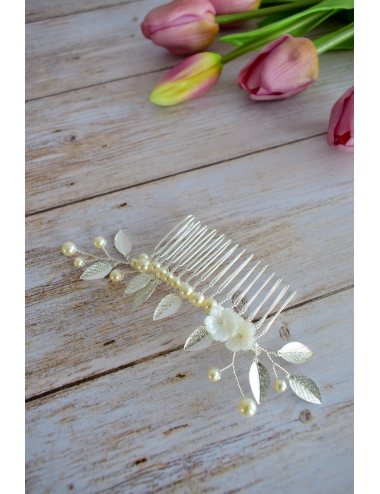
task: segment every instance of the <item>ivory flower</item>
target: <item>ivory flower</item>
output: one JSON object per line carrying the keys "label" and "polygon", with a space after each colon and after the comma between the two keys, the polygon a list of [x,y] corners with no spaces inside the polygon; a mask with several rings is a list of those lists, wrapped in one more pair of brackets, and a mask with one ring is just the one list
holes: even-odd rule
{"label": "ivory flower", "polygon": [[207,331],[211,334],[214,340],[219,341],[225,341],[229,338],[235,336],[238,326],[238,316],[232,309],[228,308],[224,308],[219,305],[211,310],[210,315],[205,318],[204,322],[206,326]]}
{"label": "ivory flower", "polygon": [[235,335],[227,340],[225,344],[228,349],[234,352],[242,350],[248,351],[253,347],[255,339],[254,337],[256,329],[254,324],[246,320],[241,317],[238,317],[238,327],[237,331]]}

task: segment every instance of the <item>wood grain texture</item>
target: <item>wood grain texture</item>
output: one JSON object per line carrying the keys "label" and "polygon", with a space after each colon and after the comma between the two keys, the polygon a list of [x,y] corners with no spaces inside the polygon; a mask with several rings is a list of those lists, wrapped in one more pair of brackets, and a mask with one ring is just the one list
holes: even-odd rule
{"label": "wood grain texture", "polygon": [[26,22],[33,22],[52,18],[65,16],[76,13],[99,9],[107,8],[142,0],[66,0],[63,2],[59,0],[26,0],[25,5],[25,18]]}
{"label": "wood grain texture", "polygon": [[[26,25],[26,99],[28,100],[75,89],[169,68],[184,58],[172,55],[165,49],[155,45],[143,36],[140,26],[147,13],[153,8],[162,4],[162,0],[135,0],[108,8],[89,11],[30,24]],[[223,54],[232,50],[231,45],[215,41],[208,49]],[[255,28],[257,21],[251,20],[244,28],[236,29],[237,32]]]}
{"label": "wood grain texture", "polygon": [[[352,296],[353,156],[327,148],[324,135],[333,103],[353,82],[353,53],[326,53],[320,59],[320,77],[310,90],[286,101],[255,104],[236,85],[236,73],[251,55],[227,65],[219,83],[203,97],[173,108],[159,108],[147,102],[149,94],[166,69],[180,60],[142,37],[139,26],[146,13],[163,0],[27,0],[26,54],[27,132],[27,259],[26,394],[28,399],[26,425],[26,493],[159,493],[336,494],[353,492],[353,363]],[[148,252],[176,221],[190,213],[227,235],[264,260],[298,292],[289,309],[281,315],[265,339],[267,349],[277,349],[289,341],[301,341],[315,352],[313,360],[299,366],[284,363],[291,373],[304,373],[318,382],[324,399],[321,407],[305,403],[290,391],[278,396],[273,389],[253,420],[243,420],[236,409],[239,393],[231,375],[224,374],[222,382],[212,385],[206,378],[208,368],[228,365],[231,354],[221,344],[195,355],[181,350],[187,337],[203,318],[202,312],[186,303],[173,318],[152,322],[153,311],[168,289],[161,287],[139,310],[132,307],[133,296],[123,298],[123,288],[132,276],[127,274],[122,286],[105,281],[80,281],[80,271],[58,251],[65,240],[72,240],[90,252],[93,238],[102,233],[110,242],[119,228],[127,229],[134,241],[133,253]],[[237,362],[243,388],[250,397],[248,378],[250,357],[244,353]],[[214,43],[210,50],[226,53],[231,46]]]}
{"label": "wood grain texture", "polygon": [[[352,289],[286,312],[283,317],[293,340],[305,342],[316,354],[310,362],[300,365],[283,364],[290,372],[307,374],[318,382],[323,396],[322,406],[312,405],[297,398],[290,390],[280,396],[272,389],[252,420],[243,419],[236,410],[240,395],[232,376],[226,372],[219,383],[207,382],[207,371],[210,367],[227,365],[232,353],[216,344],[204,351],[190,355],[180,350],[36,401],[27,404],[27,479],[26,488],[28,493],[61,493],[69,491],[84,493],[219,493],[234,492],[264,494],[269,492],[288,494],[335,494],[341,492],[353,493],[353,338]],[[244,391],[250,396],[248,380],[249,356],[243,352],[238,361],[238,369]],[[268,333],[268,348],[280,348],[284,343],[276,330]],[[154,338],[155,328],[144,328]]]}
{"label": "wood grain texture", "polygon": [[69,93],[28,103],[26,108],[28,134],[26,147],[27,165],[26,177],[28,192],[27,213],[68,203],[192,169],[326,132],[332,105],[351,84],[353,53],[342,53],[328,53],[321,57],[321,76],[311,89],[286,101],[254,103],[236,84],[236,65],[227,65],[221,81],[203,97],[175,107],[161,108],[147,102],[148,95],[161,75],[151,74]]}
{"label": "wood grain texture", "polygon": [[[111,241],[118,229],[123,228],[129,232],[134,242],[134,254],[151,251],[161,237],[181,218],[191,213],[253,251],[258,259],[262,258],[299,291],[296,302],[305,301],[350,285],[353,281],[352,266],[352,156],[327,148],[324,136],[181,175],[31,217],[27,221],[27,257],[28,261],[27,286],[28,313],[27,348],[27,395],[31,396],[145,357],[183,345],[190,327],[197,327],[201,318],[200,312],[185,305],[175,318],[152,323],[153,312],[160,298],[157,294],[137,310],[132,309],[132,296],[123,301],[122,287],[105,282],[86,282],[78,280],[80,272],[58,251],[65,240],[74,240],[84,251],[91,247],[93,238],[100,233]],[[184,326],[181,314],[186,314],[189,319]],[[156,337],[149,336],[153,324]],[[160,289],[160,296],[169,293]]]}

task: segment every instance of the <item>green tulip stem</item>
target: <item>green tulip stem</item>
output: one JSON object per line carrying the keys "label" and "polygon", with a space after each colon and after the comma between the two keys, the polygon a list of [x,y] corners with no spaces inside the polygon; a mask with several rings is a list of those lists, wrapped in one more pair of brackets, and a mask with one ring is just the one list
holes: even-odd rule
{"label": "green tulip stem", "polygon": [[332,14],[336,12],[336,10],[318,12],[305,16],[298,20],[293,24],[284,27],[271,33],[266,36],[259,36],[252,41],[247,43],[223,56],[221,60],[223,64],[227,63],[251,51],[258,51],[263,47],[285,34],[292,34],[295,30],[298,34],[301,28],[305,28],[306,32],[310,30],[309,26],[312,25],[313,28]]}
{"label": "green tulip stem", "polygon": [[248,11],[240,13],[221,15],[215,17],[216,22],[220,25],[256,18],[266,17],[272,15],[287,12],[293,10],[318,4],[322,0],[300,0],[297,1],[277,6]]}
{"label": "green tulip stem", "polygon": [[329,36],[325,36],[314,41],[316,48],[318,56],[319,55],[339,44],[354,36],[354,23],[352,23],[347,26],[335,32],[333,36],[326,40],[324,39]]}

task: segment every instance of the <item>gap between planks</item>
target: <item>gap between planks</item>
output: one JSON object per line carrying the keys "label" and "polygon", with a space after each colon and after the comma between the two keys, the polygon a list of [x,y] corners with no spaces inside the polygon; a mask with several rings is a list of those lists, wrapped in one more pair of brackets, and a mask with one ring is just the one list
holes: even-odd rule
{"label": "gap between planks", "polygon": [[[155,359],[184,349],[182,344],[179,346],[162,351],[119,366],[107,370],[82,379],[77,380],[41,393],[29,397],[25,399],[25,403],[32,402],[57,393],[64,390],[70,389],[88,382],[94,381],[107,375],[113,374],[117,372]],[[298,303],[286,308],[281,312],[285,313],[297,309],[306,305],[335,295],[352,289],[354,288],[354,283],[347,286]],[[270,319],[275,313],[275,312],[268,314],[268,319]],[[258,317],[252,321],[257,322],[260,318]]]}
{"label": "gap between planks", "polygon": [[45,99],[46,98],[54,97],[82,90],[89,89],[105,85],[109,83],[113,83],[127,80],[132,79],[136,77],[140,77],[157,73],[168,70],[174,67],[175,63],[174,65],[170,65],[166,67],[146,72],[139,73],[128,76],[123,77],[92,84],[75,88],[70,89],[59,92],[36,97],[34,98],[26,99],[24,103],[28,103]]}
{"label": "gap between planks", "polygon": [[52,207],[34,211],[25,214],[26,218],[34,216],[66,207],[115,193],[124,191],[152,183],[158,182],[162,180],[190,173],[191,172],[216,166],[242,158],[250,156],[297,143],[322,136],[327,134],[327,132],[323,132],[314,135],[271,146],[251,152],[246,153],[207,164],[191,168],[174,173],[165,175],[149,180],[116,189],[114,189],[98,194],[93,195],[69,202],[56,205]]}

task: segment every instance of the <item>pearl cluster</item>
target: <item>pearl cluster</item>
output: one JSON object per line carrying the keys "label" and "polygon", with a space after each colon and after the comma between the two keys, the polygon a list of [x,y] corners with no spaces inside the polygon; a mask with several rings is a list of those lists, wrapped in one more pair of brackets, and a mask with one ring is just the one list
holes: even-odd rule
{"label": "pearl cluster", "polygon": [[187,299],[196,307],[202,307],[206,313],[210,313],[213,308],[217,306],[217,302],[212,298],[206,298],[202,293],[194,291],[193,287],[190,284],[182,282],[179,277],[170,272],[167,268],[157,261],[152,261],[150,256],[146,254],[140,254],[139,257],[131,260],[131,266],[142,273],[151,273],[161,280],[172,286],[175,289],[179,291],[179,294],[182,298]]}
{"label": "pearl cluster", "polygon": [[[75,255],[78,251],[76,244],[70,241],[64,243],[61,249],[64,255],[70,257]],[[121,282],[124,277],[124,273],[119,269],[113,269],[109,275],[111,282]],[[104,250],[107,242],[105,238],[100,236],[98,236],[93,240],[93,244],[96,249],[100,249]],[[74,265],[78,268],[83,268],[87,262],[81,257],[77,257],[74,261]]]}

